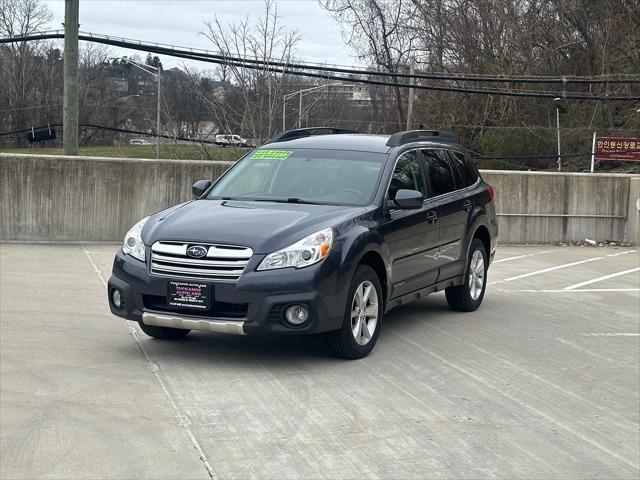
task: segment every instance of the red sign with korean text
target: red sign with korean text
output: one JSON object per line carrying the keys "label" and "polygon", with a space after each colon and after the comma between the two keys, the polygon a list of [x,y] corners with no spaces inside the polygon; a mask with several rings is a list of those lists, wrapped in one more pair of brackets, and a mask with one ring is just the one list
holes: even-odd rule
{"label": "red sign with korean text", "polygon": [[637,161],[640,161],[640,138],[614,137],[597,137],[595,148],[595,159],[600,160]]}

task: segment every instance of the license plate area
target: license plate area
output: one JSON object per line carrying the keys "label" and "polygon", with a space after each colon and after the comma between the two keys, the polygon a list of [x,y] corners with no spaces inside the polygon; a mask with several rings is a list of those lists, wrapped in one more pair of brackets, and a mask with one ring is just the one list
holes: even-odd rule
{"label": "license plate area", "polygon": [[181,282],[169,281],[168,287],[167,303],[169,307],[182,308],[197,310],[208,310],[211,302],[211,287],[206,284],[195,282]]}

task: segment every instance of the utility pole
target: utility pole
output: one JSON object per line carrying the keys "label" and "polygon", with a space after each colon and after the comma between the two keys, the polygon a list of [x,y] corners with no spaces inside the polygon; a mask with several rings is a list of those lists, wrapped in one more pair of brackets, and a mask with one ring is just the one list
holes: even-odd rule
{"label": "utility pole", "polygon": [[78,51],[79,11],[79,0],[65,0],[64,47],[64,91],[63,114],[63,149],[65,155],[78,155]]}
{"label": "utility pole", "polygon": [[161,69],[159,66],[157,69],[157,107],[156,130],[156,158],[159,159],[160,157],[160,139],[161,131],[160,133],[161,123]]}
{"label": "utility pole", "polygon": [[[414,100],[414,88],[409,89],[408,105],[407,116],[406,129],[411,131],[412,125],[413,108]],[[410,57],[410,75],[415,75],[415,62],[414,57]],[[410,85],[415,85],[415,78],[411,76],[410,81]]]}

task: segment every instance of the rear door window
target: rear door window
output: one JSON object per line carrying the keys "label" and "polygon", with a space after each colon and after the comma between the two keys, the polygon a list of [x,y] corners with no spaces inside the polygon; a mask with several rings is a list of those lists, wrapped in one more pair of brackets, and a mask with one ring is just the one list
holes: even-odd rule
{"label": "rear door window", "polygon": [[426,168],[431,187],[432,196],[439,196],[456,190],[456,185],[453,170],[446,151],[437,149],[425,149],[421,151]]}
{"label": "rear door window", "polygon": [[458,174],[456,177],[460,183],[458,188],[465,188],[475,184],[478,179],[478,174],[474,167],[471,164],[470,160],[462,153],[454,151],[449,151],[454,169]]}

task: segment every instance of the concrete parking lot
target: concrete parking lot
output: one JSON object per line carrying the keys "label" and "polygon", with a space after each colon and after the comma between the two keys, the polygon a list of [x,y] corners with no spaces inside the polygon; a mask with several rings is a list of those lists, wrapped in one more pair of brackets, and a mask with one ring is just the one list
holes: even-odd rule
{"label": "concrete parking lot", "polygon": [[45,245],[1,244],[0,249],[0,400],[1,478],[605,478],[639,478],[640,253],[633,248],[539,247],[501,247],[489,274],[490,284],[482,308],[473,314],[450,312],[442,292],[393,311],[385,320],[380,340],[371,356],[361,361],[341,361],[328,356],[319,338],[260,339],[193,332],[181,342],[150,340],[135,325],[109,315],[105,287],[116,245]]}

